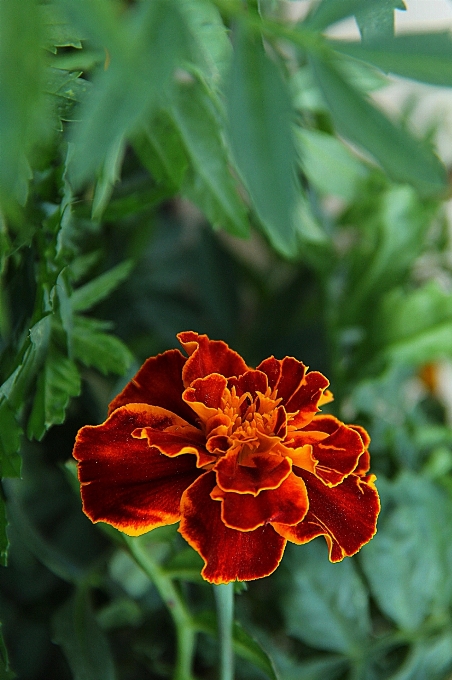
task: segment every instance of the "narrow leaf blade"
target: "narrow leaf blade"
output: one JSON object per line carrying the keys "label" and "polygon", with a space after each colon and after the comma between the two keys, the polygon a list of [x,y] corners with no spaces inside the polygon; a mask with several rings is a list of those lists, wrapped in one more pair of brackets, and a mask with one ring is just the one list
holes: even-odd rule
{"label": "narrow leaf blade", "polygon": [[293,215],[296,198],[296,182],[295,178],[296,154],[292,131],[292,111],[288,92],[276,65],[266,54],[262,44],[251,35],[243,25],[239,24],[235,35],[234,54],[227,91],[227,103],[231,146],[241,175],[249,192],[255,210],[272,244],[279,252],[291,256],[296,250],[296,244]]}
{"label": "narrow leaf blade", "polygon": [[445,169],[437,157],[424,145],[401,128],[392,124],[386,116],[369,102],[345,80],[333,64],[313,57],[311,61],[314,74],[329,108],[337,130],[342,135],[365,149],[373,155],[394,180],[412,184],[424,195],[437,195],[444,191],[447,185]]}

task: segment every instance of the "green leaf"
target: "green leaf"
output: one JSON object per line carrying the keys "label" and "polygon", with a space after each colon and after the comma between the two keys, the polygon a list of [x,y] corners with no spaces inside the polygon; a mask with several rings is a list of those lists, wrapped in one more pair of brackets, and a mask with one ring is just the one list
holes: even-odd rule
{"label": "green leaf", "polygon": [[306,545],[288,551],[289,568],[293,576],[293,586],[288,591],[283,600],[288,633],[316,648],[345,653],[351,656],[359,656],[363,654],[367,638],[370,632],[370,619],[367,593],[352,561],[348,559],[336,564],[329,563],[327,548],[323,541],[317,540]]}
{"label": "green leaf", "polygon": [[211,97],[205,85],[193,79],[179,85],[175,94],[173,107],[165,111],[161,111],[145,128],[146,138],[137,139],[135,147],[139,156],[157,180],[166,182],[196,204],[214,227],[220,227],[238,236],[248,237],[249,228],[245,206],[238,193],[237,186],[230,172],[228,155],[222,137],[222,129],[218,105]]}
{"label": "green leaf", "polygon": [[60,424],[64,421],[66,409],[70,398],[80,395],[80,376],[75,363],[62,354],[57,348],[51,346],[43,368],[38,378],[34,402],[28,422],[27,433],[29,438],[41,439],[49,427],[55,424]]}
{"label": "green leaf", "polygon": [[68,23],[60,9],[56,3],[50,3],[38,6],[43,26],[44,40],[44,47],[51,52],[57,54],[57,47],[73,47],[78,49],[82,49],[82,44],[83,34],[75,30],[73,26]]}
{"label": "green leaf", "polygon": [[164,568],[165,573],[172,578],[182,579],[198,583],[206,583],[200,574],[204,564],[202,559],[198,553],[191,548],[186,548],[178,552],[178,553],[165,563]]}
{"label": "green leaf", "polygon": [[33,325],[29,332],[29,335],[25,344],[22,357],[21,362],[0,388],[0,396],[6,397],[14,412],[18,412],[23,405],[33,380],[45,360],[47,352],[50,336],[51,317],[48,315]]}
{"label": "green leaf", "polygon": [[[9,546],[9,541],[7,533],[8,519],[6,513],[5,503],[2,496],[0,499],[0,565],[7,566],[7,561]],[[2,647],[3,641],[0,635],[0,680],[1,678],[1,664],[2,662],[7,666],[5,662],[5,656],[2,652]]]}
{"label": "green leaf", "polygon": [[257,40],[242,24],[238,24],[234,39],[234,55],[227,90],[227,103],[231,146],[241,175],[249,192],[253,205],[265,231],[273,246],[282,254],[290,256],[296,252],[296,241],[293,219],[296,197],[296,154],[292,130],[293,113],[287,89],[275,63],[266,55],[261,41]]}
{"label": "green leaf", "polygon": [[376,7],[378,7],[383,1],[384,3],[388,0],[323,0],[316,4],[303,23],[302,25],[314,30],[322,31],[331,25],[361,11],[366,15]]}
{"label": "green leaf", "polygon": [[222,132],[219,117],[213,101],[209,97],[207,89],[198,82],[179,86],[175,103],[170,112],[176,126],[190,162],[180,190],[203,211],[214,227],[222,227],[234,235],[245,237],[249,235],[249,229],[245,207],[239,196],[235,182],[230,172],[227,154],[222,138]]}
{"label": "green leaf", "polygon": [[160,110],[143,129],[142,134],[138,135],[135,141],[134,148],[142,163],[159,183],[164,183],[176,193],[180,188],[189,164],[188,157],[179,132],[172,118],[166,110]]}
{"label": "green leaf", "polygon": [[355,12],[356,18],[364,44],[370,43],[381,38],[391,38],[394,34],[394,9],[406,10],[403,0],[380,0],[378,4],[374,4],[371,8],[364,5]]}
{"label": "green leaf", "polygon": [[[258,668],[265,673],[270,680],[278,680],[273,664],[270,658],[257,641],[245,631],[239,623],[234,622],[233,627],[233,644],[234,652],[239,656],[249,661]],[[214,613],[209,611],[198,614],[194,619],[194,624],[196,629],[209,635],[216,638],[218,634],[216,617]]]}
{"label": "green leaf", "polygon": [[[74,108],[76,103],[83,101],[92,84],[80,77],[81,72],[75,72],[69,73],[65,70],[53,68],[47,68],[46,72],[45,93],[50,96],[51,105],[60,121],[66,121],[73,120],[74,116]],[[63,129],[60,122],[59,129]]]}
{"label": "green leaf", "polygon": [[113,658],[109,647],[108,640],[96,621],[89,598],[89,594],[84,590],[77,590],[75,597],[70,598],[58,611],[54,618],[54,633],[53,638],[56,644],[60,645],[66,657],[73,675],[74,680],[115,680],[115,672]]}
{"label": "green leaf", "polygon": [[302,129],[297,129],[296,137],[298,142],[302,167],[309,180],[322,194],[338,196],[348,201],[352,200],[357,190],[359,183],[368,173],[366,166],[348,150],[346,146],[333,136],[317,131]]}
{"label": "green leaf", "polygon": [[112,145],[108,151],[104,162],[98,174],[93,200],[92,211],[92,219],[96,221],[101,219],[110,199],[115,184],[120,178],[121,167],[125,151],[125,145],[123,139],[117,143]]}
{"label": "green leaf", "polygon": [[91,308],[103,300],[128,277],[134,265],[133,261],[129,260],[125,260],[103,274],[90,281],[86,284],[76,289],[71,296],[72,307],[73,311],[85,311]]}
{"label": "green leaf", "polygon": [[416,642],[411,648],[406,660],[399,671],[391,676],[390,680],[433,680],[443,680],[450,672],[452,668],[452,634],[449,630],[440,635]]}
{"label": "green leaf", "polygon": [[444,191],[447,183],[444,166],[425,144],[416,139],[403,129],[391,123],[385,115],[373,106],[355,89],[347,82],[332,63],[324,62],[312,57],[311,64],[317,81],[330,110],[335,126],[340,134],[367,150],[379,161],[390,177],[397,181],[411,183],[423,195],[437,195]]}
{"label": "green leaf", "polygon": [[[107,35],[108,43],[103,44],[109,51],[107,68],[94,75],[91,95],[80,110],[80,124],[74,130],[72,138],[74,149],[70,167],[71,180],[76,186],[88,179],[105,161],[108,154],[113,152],[133,132],[140,122],[171,90],[174,71],[189,54],[189,36],[185,22],[176,3],[171,0],[161,0],[140,3],[123,14],[120,19],[109,15],[104,3],[97,0],[94,4],[101,7],[101,14],[107,13],[111,25]],[[91,3],[87,0],[80,0],[76,18],[80,20],[80,13],[87,13],[82,18],[82,24],[90,13]],[[95,34],[96,28],[90,29]]]}
{"label": "green leaf", "polygon": [[21,458],[19,452],[21,441],[21,436],[23,432],[17,421],[13,411],[5,399],[0,401],[0,477],[21,477]]}
{"label": "green leaf", "polygon": [[8,653],[3,639],[3,635],[1,631],[2,625],[0,622],[0,680],[12,680],[17,676],[12,670],[9,663]]}
{"label": "green leaf", "polygon": [[10,206],[12,197],[24,204],[27,195],[30,172],[27,157],[30,149],[42,133],[42,94],[43,60],[40,35],[40,20],[35,0],[24,0],[19,3],[3,0],[0,4],[0,78],[2,94],[2,101],[0,109],[0,201]]}
{"label": "green leaf", "polygon": [[373,341],[379,345],[385,358],[393,363],[418,365],[437,359],[452,356],[452,295],[442,290],[436,282],[430,282],[410,294],[399,288],[392,291],[384,298],[380,311],[374,320],[375,334]]}
{"label": "green leaf", "polygon": [[[372,202],[365,215],[357,214],[350,218],[359,222],[359,239],[349,256],[350,266],[347,286],[343,296],[344,305],[342,315],[342,324],[347,325],[362,323],[367,326],[372,326],[372,319],[368,315],[369,301],[375,300],[379,305],[384,292],[398,285],[405,279],[415,260],[420,254],[425,243],[426,236],[436,209],[436,204],[421,200],[413,188],[406,186],[392,186]],[[384,330],[379,323],[372,336],[372,341],[376,340]]]}
{"label": "green leaf", "polygon": [[123,376],[133,361],[133,356],[125,345],[116,336],[103,332],[104,324],[95,319],[76,316],[74,320],[73,337],[73,347],[74,357],[87,366],[92,366],[104,373],[115,373]]}
{"label": "green leaf", "polygon": [[179,5],[194,39],[196,63],[200,65],[204,75],[208,78],[210,84],[217,84],[225,75],[232,56],[232,48],[226,27],[223,22],[219,11],[212,3],[205,0],[182,0]]}
{"label": "green leaf", "polygon": [[331,41],[331,46],[338,52],[372,64],[385,71],[408,78],[439,86],[452,86],[452,41],[450,33],[430,33],[410,35],[399,35],[392,39],[373,41],[369,44],[341,41]]}
{"label": "green leaf", "polygon": [[[31,513],[19,499],[18,485],[10,485],[9,487],[12,491],[8,504],[8,513],[11,524],[31,553],[51,572],[61,579],[69,583],[74,583],[86,577],[86,568],[77,563],[62,550],[45,538],[37,527]],[[79,493],[79,484],[77,484],[77,493]]]}
{"label": "green leaf", "polygon": [[389,510],[380,518],[376,537],[361,550],[360,558],[373,595],[382,611],[402,629],[416,630],[428,616],[446,612],[451,600],[451,554],[449,530],[452,520],[452,505],[450,499],[443,490],[428,480],[410,473],[403,473],[383,496],[383,508],[396,504],[394,510]]}

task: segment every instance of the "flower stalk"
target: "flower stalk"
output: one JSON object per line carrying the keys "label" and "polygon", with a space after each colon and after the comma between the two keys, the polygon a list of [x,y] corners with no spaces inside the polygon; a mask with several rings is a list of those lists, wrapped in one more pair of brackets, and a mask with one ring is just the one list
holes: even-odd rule
{"label": "flower stalk", "polygon": [[217,610],[218,632],[220,647],[220,667],[219,680],[233,680],[234,676],[233,628],[234,596],[234,585],[232,581],[231,583],[218,585],[214,586],[214,590]]}
{"label": "flower stalk", "polygon": [[144,550],[137,538],[124,535],[124,539],[128,547],[130,554],[137,564],[143,570],[154,585],[167,608],[173,620],[176,629],[177,649],[176,661],[172,680],[193,680],[192,669],[196,638],[196,630],[190,613],[181,595],[172,580],[152,557],[148,551]]}

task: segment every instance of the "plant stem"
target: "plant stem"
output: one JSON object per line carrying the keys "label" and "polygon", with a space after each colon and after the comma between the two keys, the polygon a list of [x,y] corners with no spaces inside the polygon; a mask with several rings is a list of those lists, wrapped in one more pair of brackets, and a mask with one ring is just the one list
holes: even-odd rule
{"label": "plant stem", "polygon": [[196,631],[189,611],[178,590],[171,579],[151,556],[148,551],[144,550],[139,541],[135,538],[124,536],[125,541],[134,560],[142,569],[153,583],[166,606],[173,620],[176,629],[177,645],[177,656],[172,680],[192,680],[192,667],[196,638]]}
{"label": "plant stem", "polygon": [[232,582],[228,584],[214,586],[215,597],[217,608],[218,632],[220,644],[220,680],[233,680],[234,676],[234,659],[232,634],[234,602],[234,586]]}

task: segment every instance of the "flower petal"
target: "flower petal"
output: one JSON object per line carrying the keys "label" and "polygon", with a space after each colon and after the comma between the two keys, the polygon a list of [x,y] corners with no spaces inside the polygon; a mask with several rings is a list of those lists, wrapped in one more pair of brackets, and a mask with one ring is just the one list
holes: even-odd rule
{"label": "flower petal", "polygon": [[[360,457],[364,451],[363,441],[356,429],[347,426],[331,415],[316,416],[304,430],[295,433],[291,447],[302,446],[309,442],[312,447],[312,457],[317,461],[314,472],[320,479],[330,486],[334,486],[338,484],[356,468]],[[297,464],[296,459],[293,464]],[[320,438],[322,433],[324,437]]]}
{"label": "flower petal", "polygon": [[224,390],[227,384],[227,379],[223,376],[217,373],[211,373],[208,376],[194,380],[190,386],[184,391],[182,396],[184,401],[199,417],[204,423],[218,414],[218,409],[221,407]]}
{"label": "flower petal", "polygon": [[292,466],[290,458],[277,455],[261,453],[247,456],[245,465],[239,464],[239,457],[243,452],[235,450],[222,457],[215,466],[218,486],[224,491],[228,491],[256,496],[262,491],[279,487],[283,480],[287,478],[291,472]]}
{"label": "flower petal", "polygon": [[222,341],[213,341],[209,339],[207,335],[200,335],[191,331],[178,333],[178,338],[181,344],[189,356],[183,370],[183,376],[184,386],[187,387],[197,378],[202,378],[212,373],[218,373],[226,377],[237,376],[245,372],[248,368],[241,356],[234,351],[230,349],[226,343]]}
{"label": "flower petal", "polygon": [[210,496],[216,500],[222,500],[221,516],[224,523],[228,527],[242,531],[251,531],[270,522],[280,522],[287,525],[294,525],[302,521],[308,509],[308,499],[305,485],[302,479],[291,473],[280,485],[277,489],[263,490],[256,496],[249,494],[228,493],[221,490],[217,485]]}
{"label": "flower petal", "polygon": [[218,584],[227,583],[235,580],[244,581],[265,577],[276,569],[282,557],[287,540],[281,536],[268,524],[253,531],[245,532],[237,531],[225,526],[221,519],[221,504],[211,499],[210,495],[215,485],[215,476],[213,472],[206,472],[183,493],[181,504],[181,521],[179,531],[186,540],[201,556],[206,562],[201,574],[206,580]]}
{"label": "flower petal", "polygon": [[361,457],[359,459],[357,466],[354,471],[354,473],[360,476],[365,475],[369,471],[370,465],[370,457],[369,453],[367,449],[370,444],[370,437],[366,430],[362,427],[358,425],[350,425],[350,427],[358,433],[362,439],[365,450]]}
{"label": "flower petal", "polygon": [[341,561],[344,557],[353,555],[375,535],[376,523],[380,508],[380,504],[376,488],[373,482],[375,478],[372,474],[366,478],[361,478],[354,474],[349,475],[339,486],[331,488],[327,486],[309,472],[302,471],[301,475],[305,482],[308,492],[309,510],[304,520],[294,527],[276,523],[272,524],[278,533],[294,543],[302,544],[319,535],[324,535],[329,548],[330,561],[335,562]]}
{"label": "flower petal", "polygon": [[181,418],[166,410],[158,407],[150,407],[147,426],[143,428],[137,428],[131,433],[134,438],[147,439],[149,447],[156,447],[162,454],[173,457],[183,454],[193,454],[197,456],[198,468],[213,462],[217,459],[208,454],[205,447],[205,435],[200,429],[191,425]]}
{"label": "flower petal", "polygon": [[132,379],[110,404],[108,413],[109,415],[117,408],[130,403],[143,403],[164,408],[180,416],[192,424],[196,424],[196,418],[194,412],[182,401],[182,395],[184,388],[182,381],[182,370],[187,360],[178,349],[172,349],[147,360]]}
{"label": "flower petal", "polygon": [[256,369],[263,372],[268,376],[269,386],[277,391],[277,396],[282,399],[282,403],[288,413],[296,414],[290,422],[298,427],[303,427],[312,420],[313,416],[318,412],[318,404],[330,382],[319,372],[308,372],[305,365],[292,357],[286,357],[282,360],[277,360],[273,356],[262,362]]}
{"label": "flower petal", "polygon": [[268,385],[268,379],[266,374],[258,370],[248,370],[238,377],[231,377],[228,382],[228,387],[230,388],[235,387],[237,395],[241,396],[245,393],[249,393],[254,400],[258,392],[265,395]]}
{"label": "flower petal", "polygon": [[116,409],[103,424],[96,426],[86,426],[78,432],[73,454],[78,462],[78,471],[84,512],[94,522],[102,521],[110,524],[129,535],[140,535],[158,526],[175,523],[180,517],[180,501],[183,491],[201,474],[196,467],[196,458],[192,455],[182,455],[174,459],[161,454],[156,448],[149,448],[147,440],[134,438],[131,432],[146,425],[152,416],[152,407],[145,404],[130,404]]}

